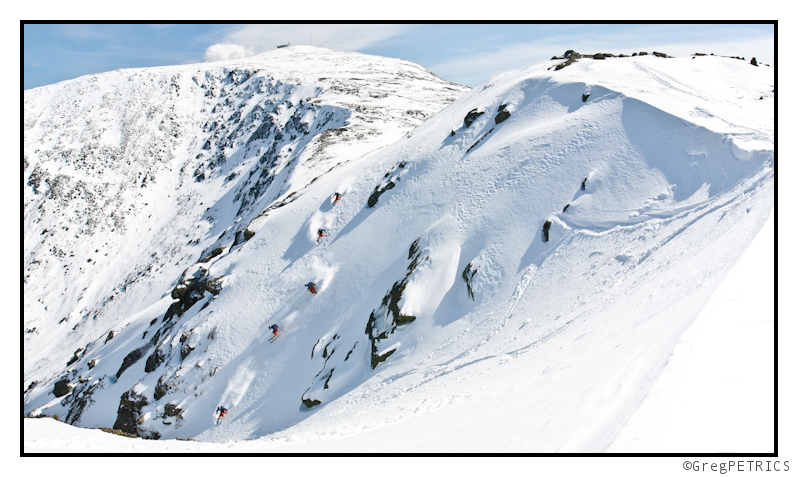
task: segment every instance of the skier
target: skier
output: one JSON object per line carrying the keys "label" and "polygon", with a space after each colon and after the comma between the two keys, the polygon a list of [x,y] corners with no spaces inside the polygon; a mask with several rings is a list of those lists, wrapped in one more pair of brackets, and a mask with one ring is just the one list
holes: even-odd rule
{"label": "skier", "polygon": [[334,194],[334,198],[333,205],[338,202],[341,198],[342,196],[340,193],[336,192]]}
{"label": "skier", "polygon": [[325,235],[326,234],[326,230],[324,229],[319,229],[318,232],[317,243],[321,241],[321,240]]}
{"label": "skier", "polygon": [[275,336],[279,336],[278,331],[278,325],[274,324],[269,327],[272,331]]}
{"label": "skier", "polygon": [[219,416],[217,420],[217,424],[220,423],[225,416],[228,410],[224,407],[223,406],[219,406],[217,409],[217,413],[219,413]]}
{"label": "skier", "polygon": [[315,287],[316,287],[315,283],[311,282],[308,283],[304,285],[307,287],[311,294],[315,295],[317,293]]}

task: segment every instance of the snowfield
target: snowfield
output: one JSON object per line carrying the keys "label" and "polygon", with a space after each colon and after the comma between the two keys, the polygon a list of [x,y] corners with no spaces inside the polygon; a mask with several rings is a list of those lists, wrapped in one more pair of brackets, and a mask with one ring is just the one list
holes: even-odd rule
{"label": "snowfield", "polygon": [[[233,441],[239,452],[769,452],[773,450],[773,285],[760,280],[765,303],[731,317],[721,298],[746,287],[734,270],[759,270],[774,262],[772,231],[774,214],[774,70],[717,56],[583,59],[557,70],[564,58],[500,75],[467,92],[408,62],[309,47],[292,47],[261,54],[250,61],[111,72],[25,92],[25,414],[56,415],[79,427],[115,427],[159,442],[128,439],[88,430],[60,430],[52,419],[25,420],[25,451],[219,452]],[[763,393],[747,393],[735,410],[753,419],[736,431],[703,423],[703,433],[670,424],[691,404],[713,402],[725,381],[695,389],[692,363],[709,373],[719,365],[699,358],[714,335],[726,336]],[[221,404],[231,411],[218,426],[214,411]],[[272,343],[269,325],[277,323],[282,332]],[[747,251],[757,259],[734,268]],[[312,280],[316,296],[304,288]]]}

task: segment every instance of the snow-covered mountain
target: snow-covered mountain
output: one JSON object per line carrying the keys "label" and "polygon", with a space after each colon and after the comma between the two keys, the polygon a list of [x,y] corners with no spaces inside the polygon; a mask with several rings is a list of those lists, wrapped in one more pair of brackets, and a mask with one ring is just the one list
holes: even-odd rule
{"label": "snow-covered mountain", "polygon": [[[576,53],[495,77],[470,92],[405,61],[306,47],[290,47],[235,62],[110,72],[25,92],[25,413],[53,415],[83,427],[113,427],[145,437],[209,440],[318,438],[367,435],[377,429],[419,428],[417,445],[432,451],[601,451],[607,448],[645,396],[684,332],[774,209],[773,72],[769,67],[717,56],[579,58]],[[215,425],[214,411],[220,404],[232,409],[221,425]],[[269,325],[277,323],[283,331],[272,343]],[[316,296],[304,288],[312,280]]]}

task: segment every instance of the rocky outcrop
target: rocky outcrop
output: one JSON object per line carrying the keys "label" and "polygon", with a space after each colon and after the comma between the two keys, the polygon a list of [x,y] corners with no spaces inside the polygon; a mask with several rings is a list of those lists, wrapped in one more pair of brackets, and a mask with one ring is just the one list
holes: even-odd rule
{"label": "rocky outcrop", "polygon": [[469,263],[462,273],[462,278],[466,281],[467,289],[468,296],[473,300],[475,299],[474,294],[473,288],[471,283],[474,276],[477,272],[479,268],[474,268],[472,271],[472,265],[473,264]]}
{"label": "rocky outcrop", "polygon": [[408,257],[411,262],[408,266],[406,276],[401,280],[396,282],[383,298],[380,307],[372,311],[369,317],[365,332],[371,342],[372,347],[371,362],[371,368],[374,369],[381,362],[385,361],[396,349],[380,352],[377,345],[382,340],[386,339],[396,331],[397,327],[410,323],[415,320],[415,316],[401,314],[399,304],[410,277],[419,267],[429,259],[429,255],[422,256],[422,252],[419,247],[420,237],[410,247]]}
{"label": "rocky outcrop", "polygon": [[113,429],[128,433],[133,434],[146,439],[156,439],[160,438],[160,434],[156,432],[140,428],[139,426],[142,416],[142,408],[148,404],[148,399],[137,391],[138,385],[132,389],[124,393],[121,397],[116,420],[113,426]]}
{"label": "rocky outcrop", "polygon": [[137,362],[143,357],[152,345],[149,341],[147,344],[139,348],[134,350],[127,355],[123,360],[123,362],[116,374],[117,379],[121,376],[124,371]]}
{"label": "rocky outcrop", "polygon": [[387,191],[392,189],[396,186],[396,182],[400,181],[400,177],[399,169],[403,169],[405,167],[406,163],[402,160],[393,171],[386,173],[381,184],[376,186],[374,191],[367,200],[368,207],[373,208],[378,202],[380,196]]}
{"label": "rocky outcrop", "polygon": [[479,110],[475,108],[468,112],[464,119],[464,124],[466,128],[470,127],[477,118],[483,114],[484,114],[484,111],[479,111]]}
{"label": "rocky outcrop", "polygon": [[64,396],[70,392],[71,392],[72,388],[69,381],[68,377],[65,376],[60,380],[56,382],[54,386],[53,393],[56,397],[60,397]]}
{"label": "rocky outcrop", "polygon": [[181,347],[180,351],[181,355],[181,360],[185,360],[188,355],[196,348],[190,346],[188,340],[193,330],[191,331],[187,331],[182,334],[180,339]]}
{"label": "rocky outcrop", "polygon": [[148,358],[145,364],[145,372],[149,373],[157,369],[160,364],[165,360],[165,355],[161,349],[157,348]]}
{"label": "rocky outcrop", "polygon": [[511,116],[510,112],[506,110],[506,104],[502,104],[498,109],[498,112],[495,118],[495,123],[498,124],[504,121]]}

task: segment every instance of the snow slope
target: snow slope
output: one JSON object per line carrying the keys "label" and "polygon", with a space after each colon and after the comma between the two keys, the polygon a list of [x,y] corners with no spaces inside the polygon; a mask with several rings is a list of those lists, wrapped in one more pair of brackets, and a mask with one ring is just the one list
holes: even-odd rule
{"label": "snow slope", "polygon": [[[26,385],[35,378],[43,380],[26,393],[26,412],[50,414],[67,404],[78,425],[112,427],[121,407],[134,407],[138,434],[220,441],[262,438],[258,443],[347,439],[352,451],[527,452],[593,452],[606,451],[646,396],[682,336],[773,210],[773,70],[721,57],[643,58],[584,59],[556,71],[557,60],[498,76],[466,94],[387,147],[318,175],[291,201],[269,208],[285,194],[255,200],[246,228],[255,235],[243,242],[230,235],[205,234],[220,253],[185,271],[183,290],[202,277],[219,277],[220,293],[205,293],[180,316],[165,314],[181,293],[171,292],[177,278],[164,282],[124,320],[129,325],[107,342],[96,338],[71,366],[70,383],[87,382],[61,400],[50,393],[63,370],[42,359],[26,370]],[[210,195],[219,216],[239,218],[240,199]],[[213,411],[221,404],[233,409],[222,425],[214,425]],[[272,322],[286,330],[277,341],[268,342]],[[119,367],[135,348],[143,352],[129,367]],[[313,280],[320,292],[312,298],[302,285]],[[314,232],[325,228],[329,235],[317,244]],[[345,192],[344,200],[332,205],[334,191]],[[374,437],[401,434],[401,443]],[[90,373],[86,364],[92,357],[100,360]]]}

